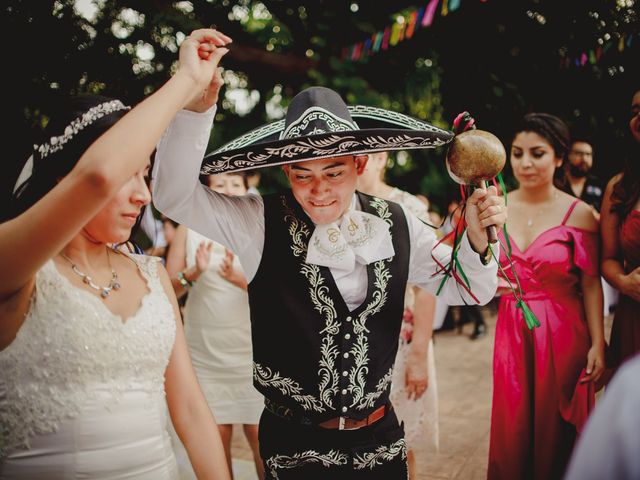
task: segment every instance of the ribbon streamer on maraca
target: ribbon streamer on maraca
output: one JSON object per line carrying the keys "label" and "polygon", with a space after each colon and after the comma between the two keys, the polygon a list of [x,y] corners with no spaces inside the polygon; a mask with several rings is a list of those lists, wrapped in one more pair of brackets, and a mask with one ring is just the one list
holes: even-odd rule
{"label": "ribbon streamer on maraca", "polygon": [[[479,303],[476,297],[471,293],[469,283],[457,256],[461,237],[466,229],[465,216],[466,200],[472,184],[484,183],[489,179],[497,188],[496,179],[507,204],[507,197],[505,185],[500,171],[505,162],[492,165],[488,162],[486,170],[481,172],[463,173],[464,169],[459,165],[450,165],[449,151],[447,165],[450,175],[460,184],[462,204],[461,216],[453,231],[439,241],[436,246],[443,242],[453,234],[453,245],[450,262],[446,265],[441,265],[436,258],[432,255],[439,267],[436,274],[444,271],[446,275],[438,287],[437,295],[441,290],[449,276],[453,276],[459,284],[463,286],[476,302]],[[516,286],[510,281],[494,252],[491,249],[492,255],[498,266],[500,275],[504,278],[517,301],[516,307],[522,309],[526,324],[530,330],[541,325],[534,314],[524,300],[520,283],[511,259],[512,248],[507,231],[506,222],[503,228],[507,246],[506,250],[496,235],[494,241],[499,242],[508,261],[515,280]],[[454,122],[454,134],[458,135],[476,129],[475,121],[468,112],[463,112],[457,116]],[[499,143],[500,148],[504,151],[500,141],[487,132],[477,131],[480,137],[487,137],[490,141]]]}

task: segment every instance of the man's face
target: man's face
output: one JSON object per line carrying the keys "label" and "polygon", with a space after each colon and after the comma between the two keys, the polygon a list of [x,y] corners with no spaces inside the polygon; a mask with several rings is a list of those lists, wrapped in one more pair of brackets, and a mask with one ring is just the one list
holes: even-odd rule
{"label": "man's face", "polygon": [[593,151],[591,145],[585,142],[578,141],[573,143],[568,156],[569,164],[571,174],[577,177],[584,177],[591,170],[593,163]]}
{"label": "man's face", "polygon": [[284,166],[284,171],[290,182],[293,195],[313,222],[317,224],[326,224],[338,220],[349,207],[356,189],[357,179],[362,173],[367,162],[367,155],[353,157],[352,155],[302,162]]}

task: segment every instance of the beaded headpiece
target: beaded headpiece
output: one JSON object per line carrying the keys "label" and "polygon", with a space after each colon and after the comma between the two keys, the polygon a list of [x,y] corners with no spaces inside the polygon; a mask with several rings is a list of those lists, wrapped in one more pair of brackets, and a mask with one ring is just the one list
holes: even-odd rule
{"label": "beaded headpiece", "polygon": [[[100,119],[112,113],[122,110],[129,110],[131,107],[124,105],[120,100],[111,100],[97,105],[89,109],[66,126],[62,135],[54,136],[44,143],[39,145],[34,145],[34,151],[40,159],[44,159],[51,154],[63,149],[65,144],[69,142],[73,137],[88,126]],[[16,197],[20,195],[23,191],[22,187],[27,183],[33,172],[34,162],[34,155],[31,155],[26,162],[14,186],[13,192]]]}

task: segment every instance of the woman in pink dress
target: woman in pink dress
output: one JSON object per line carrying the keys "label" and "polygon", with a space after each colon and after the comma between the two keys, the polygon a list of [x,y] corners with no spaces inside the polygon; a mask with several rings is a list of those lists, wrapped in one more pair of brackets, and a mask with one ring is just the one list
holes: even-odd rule
{"label": "woman in pink dress", "polygon": [[638,312],[640,311],[640,154],[640,89],[632,97],[631,119],[629,125],[635,145],[635,158],[629,157],[624,172],[615,176],[609,183],[606,190],[602,209],[601,224],[603,253],[602,258],[602,270],[604,278],[621,293],[615,314],[611,336],[611,351],[614,367],[640,351],[640,320]]}
{"label": "woman in pink dress", "polygon": [[[511,282],[515,285],[514,268],[521,283],[524,299],[541,324],[529,331],[522,311],[513,295],[508,294],[501,297],[496,328],[493,373],[494,385],[488,479],[562,479],[576,437],[594,403],[594,382],[601,376],[604,366],[604,348],[602,294],[598,264],[598,223],[588,205],[554,187],[554,172],[561,167],[569,145],[568,128],[559,118],[546,114],[536,113],[526,115],[513,140],[509,159],[520,188],[508,193],[509,223],[509,238],[500,237],[503,246],[500,262]],[[511,250],[512,266],[506,257],[504,250]]]}

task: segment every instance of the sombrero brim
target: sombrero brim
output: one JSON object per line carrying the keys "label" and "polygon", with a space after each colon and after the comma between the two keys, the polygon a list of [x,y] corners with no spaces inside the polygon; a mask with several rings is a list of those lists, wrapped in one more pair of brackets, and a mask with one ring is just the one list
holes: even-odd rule
{"label": "sombrero brim", "polygon": [[201,174],[212,174],[274,166],[339,156],[401,150],[435,148],[449,143],[454,137],[453,133],[412,117],[380,108],[361,106],[350,106],[348,111],[361,129],[356,130],[328,132],[291,138],[279,139],[280,134],[285,128],[284,120],[273,122],[245,134],[206,156],[201,169]]}

